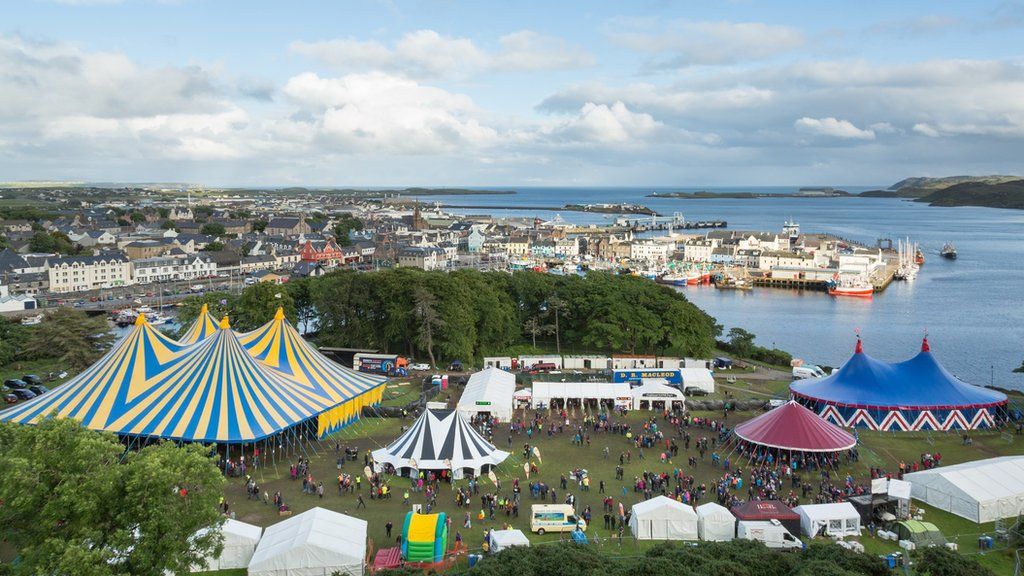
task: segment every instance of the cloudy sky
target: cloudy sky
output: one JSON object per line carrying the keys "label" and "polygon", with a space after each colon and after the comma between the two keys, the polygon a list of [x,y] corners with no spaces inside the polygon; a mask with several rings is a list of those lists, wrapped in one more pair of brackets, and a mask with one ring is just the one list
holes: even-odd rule
{"label": "cloudy sky", "polygon": [[6,0],[0,7],[0,180],[182,181],[222,185],[684,185],[888,184],[906,176],[1024,172],[1024,4],[1005,1],[758,2],[753,0],[597,2],[320,1],[134,0]]}

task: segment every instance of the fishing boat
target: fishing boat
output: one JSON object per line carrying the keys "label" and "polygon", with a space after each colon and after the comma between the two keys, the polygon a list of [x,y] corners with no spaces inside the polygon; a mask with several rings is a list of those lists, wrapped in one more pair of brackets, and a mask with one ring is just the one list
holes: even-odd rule
{"label": "fishing boat", "polygon": [[861,278],[842,280],[836,274],[828,285],[828,294],[832,296],[841,297],[852,297],[869,299],[873,298],[874,288],[872,284]]}
{"label": "fishing boat", "polygon": [[685,275],[674,273],[667,273],[655,279],[657,283],[676,286],[685,286],[687,283],[687,279]]}
{"label": "fishing boat", "polygon": [[919,266],[925,264],[925,258],[923,252],[917,247],[915,255],[915,263]]}
{"label": "fishing boat", "polygon": [[957,251],[955,247],[952,243],[947,242],[942,248],[940,255],[944,258],[951,260],[955,260],[958,256]]}

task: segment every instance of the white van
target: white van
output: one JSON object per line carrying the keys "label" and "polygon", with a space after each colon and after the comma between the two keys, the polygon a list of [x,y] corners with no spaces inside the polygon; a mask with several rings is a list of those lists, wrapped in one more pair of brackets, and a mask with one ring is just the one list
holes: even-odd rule
{"label": "white van", "polygon": [[790,550],[798,550],[803,548],[803,543],[789,532],[778,520],[764,521],[746,521],[742,520],[737,523],[737,538],[758,541],[773,549]]}
{"label": "white van", "polygon": [[586,531],[586,522],[577,516],[572,506],[564,504],[536,504],[531,506],[531,515],[530,528],[532,532],[542,535],[546,532],[568,532],[577,528]]}
{"label": "white van", "polygon": [[818,378],[827,376],[823,369],[815,365],[805,365],[803,366],[793,367],[792,372],[792,376],[794,380],[797,380],[813,378]]}

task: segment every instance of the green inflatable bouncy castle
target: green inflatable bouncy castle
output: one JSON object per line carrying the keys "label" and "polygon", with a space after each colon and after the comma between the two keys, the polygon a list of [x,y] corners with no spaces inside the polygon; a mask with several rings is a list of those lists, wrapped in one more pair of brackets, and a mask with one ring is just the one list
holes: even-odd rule
{"label": "green inflatable bouncy castle", "polygon": [[448,529],[445,513],[429,514],[420,514],[409,511],[406,516],[403,528],[403,537],[401,549],[404,560],[408,562],[436,563],[441,562],[447,549]]}

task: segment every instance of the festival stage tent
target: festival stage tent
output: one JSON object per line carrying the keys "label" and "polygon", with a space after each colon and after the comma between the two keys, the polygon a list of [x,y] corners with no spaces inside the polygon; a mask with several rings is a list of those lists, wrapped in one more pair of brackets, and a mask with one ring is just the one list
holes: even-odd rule
{"label": "festival stage tent", "polygon": [[736,517],[726,508],[714,502],[709,502],[695,508],[698,518],[698,537],[704,541],[730,541],[735,538],[736,530]]}
{"label": "festival stage tent", "polygon": [[0,420],[25,424],[34,424],[54,413],[59,418],[75,418],[89,429],[125,433],[117,421],[124,415],[147,405],[149,394],[164,372],[181,364],[183,353],[186,347],[166,336],[147,322],[141,313],[137,318],[134,327],[98,361],[60,387],[0,413]]}
{"label": "festival stage tent", "polygon": [[[200,572],[247,568],[261,538],[262,528],[246,523],[231,519],[227,519],[221,528],[224,540],[223,550],[219,556],[208,555],[203,563],[192,567],[192,572]],[[205,533],[206,529],[200,531],[200,534]]]}
{"label": "festival stage tent", "polygon": [[633,410],[648,409],[652,410],[656,408],[660,410],[671,409],[676,405],[684,408],[685,397],[682,391],[677,388],[669,386],[664,379],[644,379],[640,386],[631,390],[632,400],[632,406]]}
{"label": "festival stage tent", "polygon": [[822,535],[841,538],[860,535],[861,531],[860,515],[856,508],[849,502],[841,502],[839,503],[809,504],[798,506],[792,510],[801,517],[801,528],[804,534],[811,537]]}
{"label": "festival stage tent", "polygon": [[216,332],[218,328],[218,323],[209,312],[208,305],[203,303],[200,313],[183,337],[179,339],[179,343],[187,345],[193,344],[203,340]]}
{"label": "festival stage tent", "polygon": [[337,572],[354,576],[362,576],[364,569],[364,560],[366,553],[367,521],[321,508],[315,508],[277,523],[267,528],[250,561],[248,568],[248,576],[323,576]]}
{"label": "festival stage tent", "polygon": [[312,392],[330,399],[332,408],[318,415],[318,434],[322,436],[343,427],[360,416],[363,407],[379,403],[382,398],[386,381],[385,377],[357,371],[336,364],[318,351],[302,337],[286,318],[282,309],[278,308],[273,320],[253,331],[238,336],[239,341],[248,353],[265,365],[287,376]]}
{"label": "festival stage tent", "polygon": [[629,406],[632,401],[630,385],[626,382],[617,383],[597,382],[539,382],[535,381],[532,385],[532,399],[533,407],[544,406],[550,407],[553,400],[565,402],[572,401],[599,403],[610,403],[617,406]]}
{"label": "festival stage tent", "polygon": [[1005,456],[928,469],[906,474],[903,478],[912,484],[911,495],[915,499],[977,523],[987,523],[1002,518],[1014,517],[1024,513],[1024,456]]}
{"label": "festival stage tent", "polygon": [[820,418],[808,409],[793,400],[783,405],[736,426],[733,432],[737,437],[749,443],[776,449],[805,452],[834,452],[850,449],[856,444],[856,440],[851,434]]}
{"label": "festival stage tent", "polygon": [[629,526],[635,538],[639,540],[698,540],[698,515],[691,506],[665,496],[659,495],[651,499],[637,503],[632,506]]}
{"label": "festival stage tent", "polygon": [[838,370],[826,377],[802,380],[792,383],[789,388],[795,399],[826,419],[842,427],[864,427],[874,430],[897,431],[972,429],[993,427],[1006,410],[1007,396],[1001,392],[964,383],[944,369],[935,359],[925,337],[920,353],[909,360],[897,363],[887,363],[876,360],[865,353],[859,339],[853,356]]}
{"label": "festival stage tent", "polygon": [[513,409],[513,396],[515,392],[515,376],[507,371],[495,367],[491,367],[471,375],[457,404],[456,409],[468,417],[472,417],[482,413],[486,413],[493,417],[497,417],[502,422],[511,421]]}
{"label": "festival stage tent", "polygon": [[459,478],[468,470],[478,476],[504,461],[510,453],[497,449],[480,435],[457,410],[438,410],[426,409],[407,431],[386,447],[371,452],[379,472],[385,464],[391,465],[400,475],[415,470],[451,470],[454,477]]}

